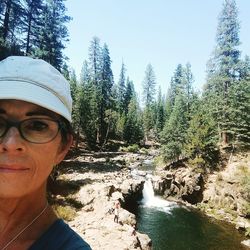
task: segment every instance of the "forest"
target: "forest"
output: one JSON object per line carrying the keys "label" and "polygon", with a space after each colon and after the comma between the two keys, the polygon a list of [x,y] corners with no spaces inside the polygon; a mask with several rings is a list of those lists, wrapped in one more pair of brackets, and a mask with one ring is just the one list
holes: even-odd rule
{"label": "forest", "polygon": [[23,55],[44,59],[61,71],[70,82],[73,101],[73,125],[75,133],[75,143],[76,147],[83,139],[90,149],[105,150],[109,142],[113,140],[122,141],[129,145],[144,145],[150,141],[160,145],[162,158],[166,162],[184,159],[190,159],[195,163],[206,166],[214,166],[219,158],[220,148],[228,149],[228,152],[250,150],[250,57],[241,55],[239,48],[240,42],[240,25],[236,0],[228,0],[224,1],[218,20],[214,49],[207,61],[206,80],[202,93],[195,92],[193,87],[194,77],[192,71],[191,63],[181,62],[176,67],[167,90],[156,89],[156,78],[153,66],[149,63],[146,68],[143,83],[143,103],[140,103],[133,82],[126,73],[126,65],[122,63],[118,82],[114,82],[113,74],[111,65],[112,61],[108,45],[101,42],[98,37],[93,37],[89,45],[89,57],[84,60],[79,80],[74,70],[67,63],[67,56],[63,53],[70,36],[68,31],[67,24],[71,19],[66,10],[64,0],[2,0],[0,4],[0,61],[10,55]]}

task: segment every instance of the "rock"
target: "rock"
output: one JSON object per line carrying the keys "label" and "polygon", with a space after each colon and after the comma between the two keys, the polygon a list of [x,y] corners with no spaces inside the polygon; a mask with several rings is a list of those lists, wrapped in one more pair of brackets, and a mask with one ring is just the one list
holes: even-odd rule
{"label": "rock", "polygon": [[136,224],[136,220],[135,215],[131,213],[124,209],[120,212],[119,219],[119,221],[123,224],[127,224],[132,226]]}
{"label": "rock", "polygon": [[[114,215],[111,209],[114,205],[114,200],[119,199],[123,207],[128,202],[132,202],[139,199],[142,193],[144,179],[133,179],[130,173],[127,169],[122,170],[118,169],[116,171],[109,172],[105,171],[100,171],[81,173],[81,171],[77,172],[69,172],[63,176],[64,181],[68,180],[71,181],[73,180],[80,184],[80,189],[75,196],[78,201],[82,203],[83,208],[77,212],[77,216],[71,221],[69,223],[75,231],[76,231],[89,243],[93,250],[108,250],[112,249],[127,250],[151,249],[152,242],[148,236],[135,231],[135,234],[132,234],[133,225],[136,225],[136,220],[135,215],[129,212],[121,207],[119,211],[119,223],[114,223]],[[114,164],[114,160],[109,159],[107,163],[105,158],[98,157],[98,162],[104,162],[108,165],[112,160],[112,164]],[[131,159],[136,160],[131,155]],[[95,158],[91,159],[95,162]],[[92,168],[94,163],[92,163]]]}
{"label": "rock", "polygon": [[151,250],[152,246],[152,241],[149,237],[148,235],[144,234],[137,233],[136,236],[137,234],[137,238],[139,241],[139,249],[147,250]]}
{"label": "rock", "polygon": [[246,240],[245,240],[240,243],[250,248],[250,239]]}

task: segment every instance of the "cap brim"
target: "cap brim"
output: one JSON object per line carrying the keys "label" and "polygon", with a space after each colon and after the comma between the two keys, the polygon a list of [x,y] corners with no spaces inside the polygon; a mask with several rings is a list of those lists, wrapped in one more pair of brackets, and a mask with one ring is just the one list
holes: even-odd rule
{"label": "cap brim", "polygon": [[25,101],[38,105],[54,112],[64,117],[69,121],[71,122],[71,117],[70,113],[60,99],[48,90],[39,86],[32,84],[28,82],[20,81],[1,81],[0,88],[0,99],[13,99]]}

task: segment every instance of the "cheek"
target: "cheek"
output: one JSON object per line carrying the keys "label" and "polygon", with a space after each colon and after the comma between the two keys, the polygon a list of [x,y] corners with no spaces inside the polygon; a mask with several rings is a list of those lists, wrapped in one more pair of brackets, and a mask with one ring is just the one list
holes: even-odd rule
{"label": "cheek", "polygon": [[7,173],[0,173],[0,197],[20,197],[26,194],[33,192],[43,186],[46,188],[47,179],[57,161],[58,157],[58,146],[59,144],[55,142],[49,144],[43,145],[34,145],[26,150],[24,154],[20,155],[20,162],[30,168],[29,170],[21,173],[15,173],[11,174]]}
{"label": "cheek", "polygon": [[48,177],[54,165],[56,165],[57,155],[57,151],[54,147],[44,146],[45,147],[41,150],[35,152],[34,155],[33,159],[34,161],[34,169],[36,173],[39,173],[39,175],[46,176]]}

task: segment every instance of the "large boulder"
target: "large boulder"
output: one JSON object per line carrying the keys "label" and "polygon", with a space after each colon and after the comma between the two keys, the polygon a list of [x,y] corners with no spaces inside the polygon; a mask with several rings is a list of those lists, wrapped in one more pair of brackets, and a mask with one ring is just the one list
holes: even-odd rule
{"label": "large boulder", "polygon": [[165,171],[165,177],[161,170],[161,176],[153,179],[153,186],[156,193],[162,195],[166,198],[173,198],[180,199],[187,202],[192,204],[196,204],[202,201],[203,197],[204,184],[204,180],[202,174],[198,173],[194,173],[192,170],[187,167],[183,168],[179,168],[178,170],[170,171],[171,170]]}

